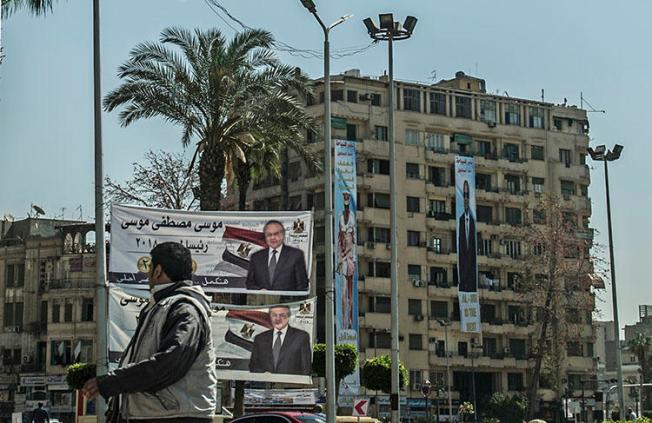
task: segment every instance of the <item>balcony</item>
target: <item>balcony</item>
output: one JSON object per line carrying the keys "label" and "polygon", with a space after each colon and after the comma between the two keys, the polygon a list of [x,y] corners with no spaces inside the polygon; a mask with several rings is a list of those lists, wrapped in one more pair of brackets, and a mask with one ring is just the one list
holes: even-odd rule
{"label": "balcony", "polygon": [[385,313],[367,312],[361,317],[360,326],[363,327],[373,329],[389,329],[391,326],[391,313]]}
{"label": "balcony", "polygon": [[384,223],[388,224],[390,220],[390,209],[384,209],[367,206],[363,211],[358,211],[358,217],[357,217],[360,222],[368,223],[380,224]]}
{"label": "balcony", "polygon": [[359,288],[360,292],[364,292],[376,294],[389,294],[391,289],[390,278],[386,278],[372,277],[367,276],[364,279],[360,278],[360,283]]}
{"label": "balcony", "polygon": [[91,279],[52,279],[52,280],[41,282],[40,289],[41,292],[47,292],[60,290],[77,289],[95,289],[95,280]]}

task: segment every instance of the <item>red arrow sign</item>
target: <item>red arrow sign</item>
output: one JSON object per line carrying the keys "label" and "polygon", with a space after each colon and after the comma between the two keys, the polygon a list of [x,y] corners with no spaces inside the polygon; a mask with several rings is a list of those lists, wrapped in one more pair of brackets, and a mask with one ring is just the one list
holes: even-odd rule
{"label": "red arrow sign", "polygon": [[359,399],[354,402],[353,411],[353,416],[358,416],[362,417],[367,415],[367,412],[369,401],[368,399]]}

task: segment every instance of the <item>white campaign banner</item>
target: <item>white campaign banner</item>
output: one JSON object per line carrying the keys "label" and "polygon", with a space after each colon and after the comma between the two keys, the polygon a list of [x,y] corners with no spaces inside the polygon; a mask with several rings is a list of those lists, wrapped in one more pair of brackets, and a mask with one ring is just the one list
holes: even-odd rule
{"label": "white campaign banner", "polygon": [[[190,249],[193,261],[193,282],[200,285],[208,292],[254,293],[293,295],[306,295],[309,291],[309,279],[312,257],[313,217],[310,211],[256,212],[197,212],[147,208],[113,204],[111,222],[111,250],[109,268],[109,282],[146,288],[150,259],[149,252],[158,244],[164,242],[178,242]],[[273,276],[269,276],[267,254],[269,250],[263,230],[266,223],[272,221],[281,222],[283,242]]]}
{"label": "white campaign banner", "polygon": [[[213,311],[211,323],[219,379],[245,380],[312,384],[312,347],[314,340],[314,328],[316,305],[316,300],[313,298],[308,300],[269,306],[237,306],[221,304],[212,304]],[[150,291],[122,285],[111,284],[109,288],[109,321],[108,325],[110,370],[117,368],[121,356],[135,332],[140,311],[149,303]],[[280,344],[276,344],[279,330],[282,334]]]}

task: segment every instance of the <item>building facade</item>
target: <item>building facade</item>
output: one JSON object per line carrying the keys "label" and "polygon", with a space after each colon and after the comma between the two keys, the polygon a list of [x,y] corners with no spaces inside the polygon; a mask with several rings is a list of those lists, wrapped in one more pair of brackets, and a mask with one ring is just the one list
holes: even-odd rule
{"label": "building facade", "polygon": [[[390,195],[397,195],[400,299],[400,358],[411,371],[402,415],[414,417],[426,414],[420,387],[425,380],[446,385],[446,355],[449,361],[454,403],[471,400],[474,373],[478,408],[482,409],[493,392],[522,393],[527,385],[534,326],[530,320],[517,287],[524,247],[512,232],[533,217],[526,212],[545,192],[557,195],[567,218],[590,240],[589,169],[585,162],[589,139],[586,111],[577,108],[486,93],[485,81],[458,72],[454,78],[431,85],[396,81],[395,139],[398,193],[389,193],[388,114],[387,78],[363,77],[355,70],[332,77],[332,139],[357,140],[357,209],[359,269],[360,339],[361,359],[390,353]],[[460,332],[456,265],[454,159],[457,154],[476,157],[476,186],[479,284],[483,336]],[[289,209],[315,209],[316,294],[323,299],[324,284],[324,207],[323,176],[309,171],[296,156],[289,163]],[[588,309],[576,312],[580,334],[569,349],[565,373],[572,388],[571,395],[580,396],[581,381],[596,375],[591,311],[594,305],[591,286],[577,293],[588,297]],[[255,183],[248,195],[252,210],[281,210],[279,182],[270,178]],[[307,110],[323,123],[323,82],[316,80],[314,97],[308,100]],[[539,394],[541,414],[559,406],[550,390],[542,389]],[[323,150],[322,136],[309,133],[306,140],[316,151]],[[442,395],[441,415],[449,413]],[[594,386],[584,386],[593,393]]]}
{"label": "building facade", "polygon": [[11,412],[31,412],[41,401],[52,416],[70,422],[75,421],[76,398],[65,382],[65,367],[75,362],[95,362],[96,311],[95,304],[95,254],[93,246],[87,243],[87,238],[94,229],[93,225],[74,221],[30,218],[16,222],[3,221],[3,233],[0,239],[0,302],[2,321],[0,336],[0,348],[2,355],[0,366],[0,418],[11,419]]}

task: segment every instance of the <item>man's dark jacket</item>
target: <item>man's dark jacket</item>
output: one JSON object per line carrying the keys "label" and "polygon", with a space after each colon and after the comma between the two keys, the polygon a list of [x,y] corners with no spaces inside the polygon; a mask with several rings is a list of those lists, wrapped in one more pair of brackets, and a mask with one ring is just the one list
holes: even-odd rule
{"label": "man's dark jacket", "polygon": [[[161,335],[161,341],[159,351],[153,359],[130,366],[119,368],[107,375],[98,377],[98,383],[100,394],[105,398],[115,397],[121,392],[154,392],[159,391],[175,383],[185,376],[193,364],[196,358],[205,345],[208,328],[204,327],[200,313],[191,302],[180,302],[169,313]],[[176,289],[184,285],[193,286],[191,281],[181,281],[154,294],[154,300],[158,302],[174,294]],[[138,338],[142,325],[152,308],[146,306],[139,314],[137,327],[131,342]],[[173,420],[181,422],[207,422],[211,419],[189,418]],[[150,419],[137,421],[141,422],[169,422],[171,419]],[[210,306],[203,297],[195,296],[194,298],[204,304],[210,311]],[[117,401],[114,401],[115,410],[119,410]]]}
{"label": "man's dark jacket", "polygon": [[465,216],[463,213],[458,222],[459,226],[458,251],[458,259],[459,291],[468,292],[477,292],[477,256],[476,241],[475,220],[469,212],[469,225],[468,244],[467,240]]}
{"label": "man's dark jacket", "polygon": [[254,338],[253,349],[249,364],[250,371],[256,373],[268,372],[282,374],[310,375],[312,370],[311,363],[312,354],[310,344],[310,338],[308,333],[302,330],[288,326],[286,334],[281,349],[278,363],[274,368],[272,348],[273,348],[274,329],[261,333]]}
{"label": "man's dark jacket", "polygon": [[302,250],[284,244],[278,257],[273,280],[270,281],[268,268],[269,254],[270,248],[264,249],[253,254],[250,260],[246,284],[247,289],[254,290],[264,289],[278,291],[308,291],[308,278],[304,254]]}

